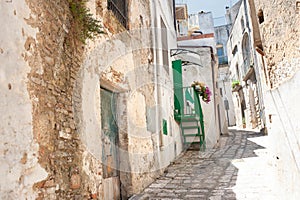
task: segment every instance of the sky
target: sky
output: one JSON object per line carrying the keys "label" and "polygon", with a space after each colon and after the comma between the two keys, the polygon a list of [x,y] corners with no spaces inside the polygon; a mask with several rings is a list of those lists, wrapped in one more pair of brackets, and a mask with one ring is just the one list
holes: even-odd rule
{"label": "sky", "polygon": [[235,4],[238,0],[178,0],[175,2],[178,2],[187,3],[188,9],[188,13],[190,14],[194,14],[200,12],[198,11],[203,11],[207,12],[211,11],[213,13],[213,17],[216,18],[220,17],[224,17],[225,13],[225,7],[228,6],[230,7]]}

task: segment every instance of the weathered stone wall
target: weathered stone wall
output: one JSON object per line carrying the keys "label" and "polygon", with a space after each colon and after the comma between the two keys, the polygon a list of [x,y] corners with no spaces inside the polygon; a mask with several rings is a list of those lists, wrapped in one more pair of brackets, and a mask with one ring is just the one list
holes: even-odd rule
{"label": "weathered stone wall", "polygon": [[[25,60],[29,63],[31,70],[28,76],[30,80],[28,87],[33,103],[33,131],[36,139],[40,146],[39,155],[39,162],[46,170],[49,174],[45,180],[35,184],[35,188],[39,191],[39,198],[44,199],[59,198],[63,199],[72,198],[87,198],[91,196],[99,194],[97,190],[88,186],[89,178],[90,174],[86,174],[81,163],[84,149],[82,149],[80,139],[77,131],[78,127],[75,120],[76,115],[75,104],[80,101],[81,96],[75,93],[76,80],[82,61],[84,48],[83,45],[76,36],[68,1],[46,2],[40,3],[27,1],[28,5],[31,11],[31,16],[26,22],[33,27],[37,29],[36,39],[28,38],[25,44],[26,53]],[[96,174],[101,174],[101,167],[98,165],[95,169]]]}
{"label": "weathered stone wall", "polygon": [[263,40],[263,45],[264,51],[266,55],[266,59],[268,74],[270,80],[270,84],[271,88],[275,88],[285,81],[292,77],[299,68],[300,60],[299,56],[300,56],[299,50],[300,42],[299,38],[300,30],[300,22],[299,13],[297,13],[297,8],[295,0],[277,0],[271,3],[268,1],[255,0],[255,5],[256,13],[257,15],[260,9],[263,11],[264,21],[259,25],[260,30]]}
{"label": "weathered stone wall", "polygon": [[[36,2],[28,1],[21,4],[13,2],[1,2],[1,9],[6,10],[2,18],[4,25],[11,19],[12,28],[3,33],[3,45],[1,44],[1,52],[3,56],[12,58],[1,67],[4,75],[2,86],[6,85],[7,90],[16,91],[8,93],[1,107],[1,111],[8,114],[3,116],[3,120],[8,122],[1,129],[7,141],[1,149],[4,153],[2,159],[6,160],[1,167],[6,175],[1,184],[1,198],[34,198],[38,196],[38,199],[76,199],[99,198],[103,195],[102,180],[102,167],[99,159],[101,150],[96,147],[100,137],[99,131],[100,127],[96,125],[88,128],[88,137],[83,137],[81,132],[85,127],[79,123],[82,97],[100,102],[99,95],[94,96],[99,90],[100,84],[91,85],[81,84],[77,80],[81,73],[80,69],[84,59],[84,46],[76,37],[68,1],[62,1],[52,2]],[[14,112],[7,106],[11,99],[18,99]],[[99,107],[94,113],[93,120],[99,120]],[[14,115],[20,115],[15,120],[11,120]],[[87,95],[93,89],[93,96]],[[80,93],[82,88],[85,93]],[[10,80],[16,80],[13,84]],[[11,179],[11,183],[6,182]],[[15,130],[16,134],[12,134]]]}
{"label": "weathered stone wall", "polygon": [[[157,108],[168,110],[167,119],[171,118],[173,93],[165,94],[164,99],[169,100],[163,106],[159,105],[156,98],[157,88],[155,80],[156,75],[153,51],[158,46],[154,46],[152,38],[156,30],[154,23],[150,21],[150,16],[154,18],[150,13],[150,6],[156,6],[158,11],[160,6],[169,4],[158,2],[154,5],[147,1],[140,2],[134,1],[129,1],[129,31],[117,29],[113,26],[120,26],[117,22],[107,21],[106,16],[109,16],[109,12],[105,8],[105,3],[97,3],[96,10],[100,17],[103,16],[104,24],[109,23],[107,34],[97,39],[96,43],[90,43],[89,49],[79,78],[79,85],[86,85],[86,89],[80,89],[82,96],[88,96],[92,97],[94,93],[97,93],[98,88],[92,89],[87,85],[100,84],[100,86],[116,93],[117,100],[116,117],[118,122],[119,134],[119,146],[120,162],[120,176],[122,195],[125,198],[140,191],[157,177],[163,168],[167,166],[176,155],[168,154],[168,159],[164,158],[165,162],[160,159],[164,153],[159,150],[159,136],[161,127],[157,123],[157,119],[154,113]],[[97,131],[94,121],[90,121],[92,108],[97,107],[97,100],[92,102],[83,98],[80,107],[81,111],[80,122],[83,128],[80,133],[83,138],[84,144],[89,151],[96,152],[96,148],[91,145],[88,141],[90,134]],[[170,119],[169,124],[170,130],[179,131]],[[171,15],[166,14],[165,18],[172,21]],[[181,152],[180,144],[178,145],[176,154]],[[173,138],[169,137],[170,143],[174,144]],[[170,38],[175,37],[175,33]],[[94,99],[98,99],[96,94]],[[164,74],[160,76],[165,78]],[[177,142],[179,141],[177,133]]]}
{"label": "weathered stone wall", "polygon": [[[153,46],[151,39],[153,32],[149,31],[151,24],[150,1],[128,1],[129,14],[128,23],[130,32],[124,28],[107,8],[107,0],[88,1],[87,5],[95,16],[103,22],[105,34],[98,36],[94,41],[88,40],[84,46],[76,36],[68,0],[37,2],[27,1],[20,4],[13,2],[0,2],[6,12],[0,14],[2,23],[13,22],[12,30],[6,29],[1,35],[1,59],[9,58],[1,68],[1,86],[4,98],[0,105],[1,111],[6,114],[0,117],[5,123],[1,130],[5,138],[4,145],[0,147],[2,160],[1,169],[7,174],[1,183],[0,191],[3,198],[12,198],[65,199],[111,199],[118,183],[113,180],[103,178],[103,167],[107,167],[102,161],[103,132],[101,125],[101,106],[100,87],[115,92],[117,107],[116,117],[119,129],[120,187],[124,198],[140,191],[158,176],[174,157],[181,152],[180,144],[174,150],[173,145],[182,141],[178,136],[163,138],[172,145],[171,152],[159,149],[159,136],[161,127],[157,124],[158,130],[150,128],[154,120],[151,111],[157,107],[155,79],[155,71],[153,61]],[[167,110],[166,117],[169,121],[169,130],[179,132],[178,126],[173,119],[172,114],[173,93],[169,90],[163,93]],[[164,18],[169,20],[168,27],[174,26],[170,12]],[[10,100],[16,104],[15,109],[7,111]],[[169,157],[163,162],[161,157]],[[169,38],[175,38],[175,33]],[[161,11],[165,8],[161,5]]]}
{"label": "weathered stone wall", "polygon": [[[263,101],[260,99],[264,98],[259,89],[261,86],[261,78],[260,76],[262,69],[255,56],[256,52],[252,42],[254,41],[253,34],[253,27],[249,24],[251,23],[249,6],[246,1],[240,1],[239,10],[233,25],[231,31],[227,44],[228,60],[230,64],[231,79],[234,81],[239,81],[239,85],[243,87],[238,89],[239,94],[237,93],[233,94],[234,100],[236,119],[236,125],[242,127],[246,126],[246,128],[263,128],[263,115],[261,115],[264,109]],[[243,102],[243,107],[241,102]]]}

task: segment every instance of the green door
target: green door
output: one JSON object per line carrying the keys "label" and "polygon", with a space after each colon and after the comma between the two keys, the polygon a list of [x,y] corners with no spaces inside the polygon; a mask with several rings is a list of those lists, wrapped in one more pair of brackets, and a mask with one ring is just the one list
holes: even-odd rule
{"label": "green door", "polygon": [[120,193],[119,168],[119,164],[118,143],[118,129],[115,117],[116,107],[115,99],[115,95],[111,92],[101,88],[101,122],[102,156],[103,175],[104,193],[104,199],[120,199]]}

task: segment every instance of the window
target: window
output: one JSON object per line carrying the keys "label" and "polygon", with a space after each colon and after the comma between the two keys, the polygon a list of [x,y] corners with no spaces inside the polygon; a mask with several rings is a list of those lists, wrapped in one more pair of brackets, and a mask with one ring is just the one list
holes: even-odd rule
{"label": "window", "polygon": [[241,27],[243,31],[245,29],[245,25],[243,17],[241,19]]}
{"label": "window", "polygon": [[219,46],[221,47],[217,47],[217,53],[218,57],[220,57],[224,56],[223,46]]}
{"label": "window", "polygon": [[258,12],[258,16],[259,22],[260,24],[264,22],[264,16],[263,11],[261,8]]}
{"label": "window", "polygon": [[252,57],[250,53],[250,48],[249,37],[247,33],[245,33],[243,37],[242,43],[242,47],[243,63],[243,75],[245,75],[250,67],[250,62],[252,58]]}
{"label": "window", "polygon": [[237,79],[240,80],[240,73],[239,68],[237,63],[236,66],[236,71]]}
{"label": "window", "polygon": [[235,55],[236,54],[238,50],[237,45],[235,45],[232,51],[232,54]]}
{"label": "window", "polygon": [[126,28],[127,28],[127,0],[108,0],[108,10],[111,10],[114,14],[115,16],[122,25]]}
{"label": "window", "polygon": [[163,64],[163,66],[165,69],[168,74],[169,72],[169,61],[168,44],[168,31],[164,22],[162,18],[161,19],[161,32],[162,48]]}
{"label": "window", "polygon": [[227,64],[228,62],[227,56],[224,55],[224,49],[222,44],[218,44],[220,45],[217,45],[217,52],[219,63],[220,64]]}

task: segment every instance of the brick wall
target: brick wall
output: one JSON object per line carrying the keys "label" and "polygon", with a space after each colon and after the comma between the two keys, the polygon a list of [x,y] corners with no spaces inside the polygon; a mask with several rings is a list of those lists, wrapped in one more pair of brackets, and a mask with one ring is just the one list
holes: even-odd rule
{"label": "brick wall", "polygon": [[[34,186],[39,192],[39,199],[49,199],[54,198],[67,199],[72,197],[87,198],[91,195],[89,190],[83,186],[87,178],[83,172],[79,163],[81,159],[80,141],[76,132],[77,127],[74,118],[73,103],[81,97],[73,94],[75,81],[82,61],[82,57],[84,48],[81,42],[74,37],[74,32],[73,23],[68,1],[61,0],[53,2],[49,1],[40,2],[32,1],[26,1],[31,11],[31,17],[25,21],[33,27],[37,29],[36,39],[30,37],[26,39],[25,47],[26,51],[25,58],[31,68],[28,78],[29,77],[28,88],[33,104],[33,126],[34,138],[39,144],[39,163],[45,168],[49,175],[47,179],[38,183]],[[98,173],[102,173],[100,168]]]}

